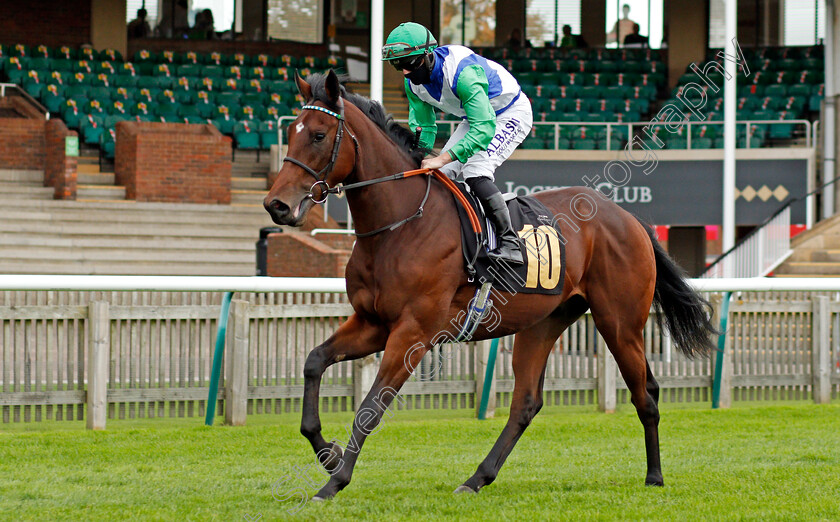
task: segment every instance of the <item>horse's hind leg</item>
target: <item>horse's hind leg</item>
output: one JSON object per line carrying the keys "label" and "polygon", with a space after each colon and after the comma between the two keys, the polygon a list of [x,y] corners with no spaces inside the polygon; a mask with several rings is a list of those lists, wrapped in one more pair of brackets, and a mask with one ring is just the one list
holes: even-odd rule
{"label": "horse's hind leg", "polygon": [[340,449],[334,444],[327,443],[321,433],[321,425],[319,415],[319,394],[321,378],[328,367],[340,361],[358,359],[384,349],[387,333],[381,327],[367,323],[354,314],[326,341],[311,351],[306,360],[304,367],[304,391],[302,405],[301,433],[309,440],[320,462],[329,472],[335,468],[342,457]]}
{"label": "horse's hind leg", "polygon": [[477,471],[462,485],[457,488],[455,492],[477,492],[484,486],[493,482],[503,464],[515,445],[543,404],[542,390],[547,359],[557,338],[568,325],[567,321],[550,317],[528,329],[520,332],[516,335],[512,362],[515,380],[515,384],[508,421],[490,452],[478,467]]}
{"label": "horse's hind leg", "polygon": [[658,426],[660,418],[658,408],[659,387],[653,377],[645,357],[643,338],[643,321],[640,314],[639,320],[625,317],[614,308],[606,310],[593,303],[593,318],[598,329],[615,358],[620,371],[631,393],[631,400],[636,408],[638,416],[644,428],[647,465],[646,485],[663,485],[659,449]]}

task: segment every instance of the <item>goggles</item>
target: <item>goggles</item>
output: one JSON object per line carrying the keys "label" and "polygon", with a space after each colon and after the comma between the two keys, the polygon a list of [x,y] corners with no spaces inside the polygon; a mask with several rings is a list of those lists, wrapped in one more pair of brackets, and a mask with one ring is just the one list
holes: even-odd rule
{"label": "goggles", "polygon": [[406,70],[411,71],[416,69],[421,66],[424,60],[424,55],[415,55],[413,56],[408,56],[391,60],[388,62],[398,71]]}

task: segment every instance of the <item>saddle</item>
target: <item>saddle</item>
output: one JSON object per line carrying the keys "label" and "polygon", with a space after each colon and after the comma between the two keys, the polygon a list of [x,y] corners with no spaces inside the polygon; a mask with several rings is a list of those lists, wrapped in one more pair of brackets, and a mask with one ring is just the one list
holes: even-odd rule
{"label": "saddle", "polygon": [[[565,279],[565,241],[551,211],[535,198],[528,196],[521,197],[510,194],[504,194],[511,217],[513,229],[520,235],[525,265],[513,265],[493,259],[488,253],[496,248],[496,235],[491,222],[487,219],[477,198],[471,194],[464,183],[453,182],[461,194],[453,195],[461,224],[462,249],[464,254],[466,271],[471,282],[477,279],[479,283],[490,282],[498,289],[512,293],[541,294],[556,295],[562,293]],[[464,202],[468,203],[473,212],[479,217],[482,233],[476,233]]]}

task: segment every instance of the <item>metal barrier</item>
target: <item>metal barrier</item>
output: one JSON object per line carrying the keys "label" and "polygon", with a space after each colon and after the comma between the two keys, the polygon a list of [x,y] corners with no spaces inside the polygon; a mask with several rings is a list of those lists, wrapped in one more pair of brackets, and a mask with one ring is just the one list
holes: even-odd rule
{"label": "metal barrier", "polygon": [[769,274],[793,253],[790,247],[790,205],[786,205],[768,221],[711,265],[702,274],[701,278],[713,278],[732,277],[739,278],[760,277]]}

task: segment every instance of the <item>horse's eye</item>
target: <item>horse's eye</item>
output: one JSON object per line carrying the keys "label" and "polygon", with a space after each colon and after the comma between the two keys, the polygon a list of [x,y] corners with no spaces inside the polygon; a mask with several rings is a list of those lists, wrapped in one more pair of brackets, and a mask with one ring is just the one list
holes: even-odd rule
{"label": "horse's eye", "polygon": [[316,133],[314,136],[314,141],[316,142],[320,142],[324,140],[326,135],[323,133]]}

